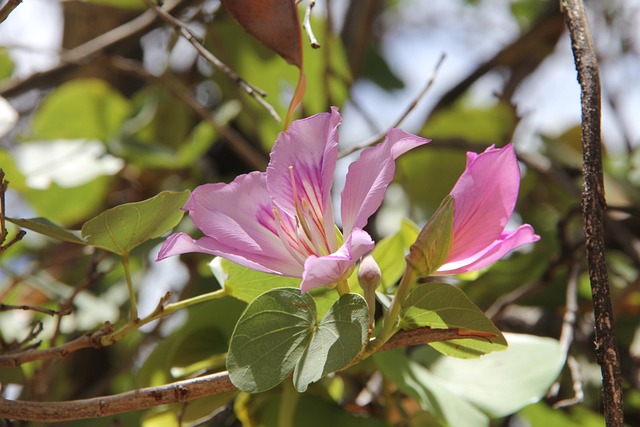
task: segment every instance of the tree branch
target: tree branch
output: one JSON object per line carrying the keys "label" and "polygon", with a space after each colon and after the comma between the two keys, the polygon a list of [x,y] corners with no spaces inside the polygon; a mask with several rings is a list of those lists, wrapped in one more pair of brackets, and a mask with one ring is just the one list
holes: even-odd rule
{"label": "tree branch", "polygon": [[582,0],[567,0],[563,2],[566,24],[569,30],[574,58],[581,90],[582,120],[583,172],[582,208],[583,212],[588,266],[594,306],[596,356],[602,372],[604,414],[607,426],[623,427],[624,422],[622,383],[620,365],[620,357],[617,349],[605,254],[604,233],[604,212],[606,203],[604,193],[601,144],[601,91],[597,60],[591,37],[586,11]]}
{"label": "tree branch", "polygon": [[[0,397],[0,418],[46,422],[56,422],[101,417],[139,410],[166,404],[190,401],[199,398],[230,391],[235,389],[229,378],[229,373],[225,371],[160,386],[144,388],[114,395],[79,400],[58,402],[33,402],[8,400]],[[494,334],[478,331],[461,330],[456,328],[444,329],[418,328],[399,332],[377,351],[384,351],[396,348],[447,340],[465,338],[487,339],[496,338]]]}
{"label": "tree branch", "polygon": [[[155,12],[149,10],[130,21],[107,32],[63,54],[60,63],[48,70],[36,73],[22,80],[12,80],[0,86],[0,96],[7,97],[16,96],[28,90],[41,87],[54,86],[64,74],[79,65],[84,64],[109,49],[117,46],[133,37],[139,36],[152,27],[159,19]],[[163,8],[169,12],[173,12],[187,5],[190,0],[168,0]]]}
{"label": "tree branch", "polygon": [[8,0],[6,4],[0,9],[0,23],[4,22],[7,19],[11,12],[17,8],[17,6],[21,4],[22,0]]}
{"label": "tree branch", "polygon": [[186,25],[150,0],[142,0],[150,10],[154,11],[160,18],[170,25],[194,47],[200,56],[231,78],[235,83],[257,102],[268,111],[268,112],[276,121],[281,122],[281,119],[273,107],[262,98],[267,94],[260,89],[252,85],[242,78],[228,66],[221,61],[205,48],[195,35]]}

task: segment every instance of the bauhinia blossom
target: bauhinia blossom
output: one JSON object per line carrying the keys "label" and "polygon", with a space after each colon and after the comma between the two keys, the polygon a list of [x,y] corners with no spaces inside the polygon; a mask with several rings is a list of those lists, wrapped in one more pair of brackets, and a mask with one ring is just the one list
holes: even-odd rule
{"label": "bauhinia blossom", "polygon": [[514,210],[520,185],[520,171],[513,146],[510,144],[498,150],[492,146],[480,154],[468,152],[466,169],[455,185],[450,194],[454,198],[453,219],[453,242],[446,262],[438,268],[435,274],[442,275],[464,273],[480,269],[498,260],[511,251],[525,244],[540,240],[529,223],[522,225],[514,231],[506,232],[505,228]]}
{"label": "bauhinia blossom", "polygon": [[342,120],[336,108],[329,113],[323,113],[292,123],[289,129],[279,135],[272,150],[267,172],[254,172],[239,176],[229,184],[220,183],[206,184],[195,188],[183,209],[187,210],[195,226],[205,235],[196,241],[185,233],[172,234],[164,243],[159,253],[158,260],[174,255],[190,252],[200,252],[220,256],[249,268],[268,273],[302,278],[301,290],[305,292],[314,288],[343,281],[350,275],[358,259],[373,249],[374,241],[363,229],[369,218],[380,206],[386,189],[394,175],[396,158],[406,152],[430,141],[392,128],[381,144],[363,151],[359,160],[350,165],[341,197],[342,234],[334,224],[331,190],[337,159],[338,127]]}

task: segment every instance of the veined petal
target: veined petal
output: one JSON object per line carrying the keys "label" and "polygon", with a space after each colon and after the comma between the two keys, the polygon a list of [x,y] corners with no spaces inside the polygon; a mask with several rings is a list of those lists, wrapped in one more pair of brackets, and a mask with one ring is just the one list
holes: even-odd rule
{"label": "veined petal", "polygon": [[[331,202],[330,194],[337,158],[338,133],[337,128],[342,121],[337,109],[333,107],[330,113],[320,113],[305,119],[294,121],[286,131],[280,133],[272,150],[270,162],[266,173],[268,190],[277,207],[291,216],[296,216],[296,203],[300,203],[304,197],[310,205],[311,209],[321,218],[327,204]],[[292,175],[295,179],[295,187],[291,179]],[[294,187],[297,193],[297,201],[294,195]],[[329,218],[332,225],[334,218]]]}
{"label": "veined petal", "polygon": [[511,251],[526,244],[535,242],[540,240],[540,236],[536,235],[533,229],[528,223],[519,227],[516,231],[502,234],[497,240],[482,250],[465,259],[460,259],[448,262],[439,268],[435,274],[442,275],[458,274],[477,270],[485,267],[497,261]]}
{"label": "veined petal", "polygon": [[301,290],[303,292],[335,282],[341,279],[356,263],[361,257],[372,250],[375,245],[369,234],[362,230],[358,229],[354,229],[340,248],[335,252],[327,256],[317,257],[311,256],[306,260],[302,277]]}
{"label": "veined petal", "polygon": [[266,188],[265,173],[254,172],[249,174],[239,176],[229,184],[220,183],[203,185],[196,188],[185,205],[195,226],[206,235],[197,241],[200,251],[225,257],[248,267],[253,263],[261,266],[260,271],[278,272],[287,275],[301,274],[303,264],[292,257],[277,234],[272,203]]}
{"label": "veined petal", "polygon": [[226,258],[236,263],[249,268],[267,273],[299,277],[303,268],[299,265],[298,268],[282,261],[265,255],[257,254],[242,254],[232,248],[225,247],[221,242],[206,236],[196,240],[184,233],[177,233],[168,237],[163,244],[160,250],[156,262],[172,256],[188,253],[198,252]]}
{"label": "veined petal", "polygon": [[468,258],[490,246],[499,239],[514,209],[518,194],[520,179],[520,171],[513,147],[510,143],[502,149],[491,147],[481,154],[467,153],[467,164],[466,169],[450,193],[454,198],[454,218],[453,222],[454,240],[449,258],[452,262]]}
{"label": "veined petal", "polygon": [[405,132],[399,129],[390,129],[384,141],[376,146],[363,151],[359,159],[349,166],[344,189],[341,196],[341,217],[345,235],[350,233],[352,228],[363,228],[367,223],[369,217],[380,207],[387,187],[393,179],[395,170],[395,161],[399,156],[416,147],[431,141]]}

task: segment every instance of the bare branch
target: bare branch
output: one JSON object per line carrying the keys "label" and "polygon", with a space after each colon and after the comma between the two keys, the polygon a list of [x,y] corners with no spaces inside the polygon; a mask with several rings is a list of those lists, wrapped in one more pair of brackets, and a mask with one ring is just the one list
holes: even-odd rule
{"label": "bare branch", "polygon": [[206,49],[195,34],[182,22],[174,17],[162,8],[155,4],[150,0],[143,0],[149,9],[153,11],[162,19],[171,26],[191,44],[202,57],[215,67],[226,74],[243,90],[269,112],[269,113],[276,121],[281,122],[281,119],[273,107],[262,98],[267,95],[264,91],[252,85],[242,78],[235,72]]}
{"label": "bare branch", "polygon": [[[147,11],[132,20],[105,33],[63,54],[59,64],[45,71],[34,74],[22,80],[12,80],[0,86],[0,96],[7,97],[16,96],[30,89],[52,86],[56,84],[62,76],[75,67],[88,62],[108,49],[116,47],[132,38],[139,36],[154,26],[159,19],[154,11]],[[179,9],[187,5],[190,0],[168,0],[164,7],[166,11],[171,12]]]}
{"label": "bare branch", "polygon": [[[100,417],[139,410],[166,404],[190,401],[199,398],[234,390],[234,385],[230,382],[229,373],[225,371],[160,386],[144,388],[114,395],[81,400],[58,402],[38,402],[16,401],[0,398],[0,418],[48,422],[56,422]],[[495,334],[479,331],[470,331],[458,329],[440,329],[419,328],[411,330],[399,332],[377,351],[384,351],[406,346],[424,344],[432,342],[464,338],[489,339],[496,338]]]}
{"label": "bare branch", "polygon": [[317,49],[321,47],[316,38],[314,34],[310,23],[310,19],[312,10],[315,5],[315,0],[309,0],[305,15],[303,22],[303,27],[307,33],[310,40],[311,46],[312,48]]}
{"label": "bare branch", "polygon": [[75,351],[86,348],[100,348],[103,346],[101,341],[103,337],[108,335],[113,332],[113,328],[110,323],[106,323],[102,329],[93,333],[86,334],[76,339],[61,345],[41,350],[32,349],[12,354],[6,354],[0,355],[0,368],[5,367],[15,367],[22,364],[38,360],[45,360],[59,358],[63,358]]}
{"label": "bare branch", "polygon": [[17,6],[21,4],[22,0],[8,0],[6,4],[0,9],[0,23],[4,22],[8,17],[17,7]]}
{"label": "bare branch", "polygon": [[582,0],[567,0],[563,2],[566,24],[569,30],[574,58],[581,90],[582,121],[583,171],[583,182],[582,205],[588,266],[594,306],[595,326],[595,353],[602,372],[604,414],[607,426],[623,427],[624,423],[624,415],[620,358],[617,347],[605,255],[604,230],[604,212],[606,204],[604,189],[601,144],[601,91],[597,59],[593,45],[586,11]]}
{"label": "bare branch", "polygon": [[231,149],[251,167],[260,170],[264,170],[267,164],[266,157],[257,149],[248,142],[237,132],[233,129],[221,123],[213,116],[209,110],[204,107],[192,96],[187,88],[179,81],[168,76],[156,76],[151,74],[135,61],[130,60],[120,57],[111,57],[111,64],[124,71],[127,71],[146,79],[152,79],[157,81],[169,89],[177,98],[191,109],[199,116],[208,123],[229,143]]}
{"label": "bare branch", "polygon": [[[398,119],[388,128],[397,128],[415,108],[432,86],[440,68],[446,56],[443,52],[435,66],[430,77],[424,87],[420,92],[408,106]],[[338,157],[341,158],[360,150],[377,144],[383,140],[386,135],[386,131],[383,131],[374,136],[364,143],[360,145],[344,151],[340,153]]]}
{"label": "bare branch", "polygon": [[60,315],[62,316],[70,314],[70,310],[66,310],[61,312],[51,309],[40,307],[28,305],[12,305],[0,303],[0,312],[5,311],[16,310],[33,311],[45,314],[51,316]]}

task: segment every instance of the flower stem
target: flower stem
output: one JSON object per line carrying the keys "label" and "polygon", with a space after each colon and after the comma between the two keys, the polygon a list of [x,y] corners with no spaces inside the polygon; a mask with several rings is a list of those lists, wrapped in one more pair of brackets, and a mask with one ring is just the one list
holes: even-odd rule
{"label": "flower stem", "polygon": [[124,268],[125,279],[127,284],[130,298],[130,322],[138,322],[138,314],[136,298],[132,280],[130,267],[129,252],[122,254],[121,259],[122,264]]}
{"label": "flower stem", "polygon": [[388,311],[384,317],[383,326],[369,346],[372,352],[376,351],[379,348],[395,334],[399,328],[398,319],[402,305],[402,304],[407,297],[413,284],[416,280],[417,274],[414,268],[408,265],[401,280],[395,295],[394,296]]}
{"label": "flower stem", "polygon": [[101,343],[105,346],[114,344],[132,332],[153,321],[167,316],[181,309],[203,302],[223,297],[227,295],[224,289],[219,290],[190,298],[174,303],[165,305],[166,301],[171,297],[171,292],[167,292],[160,300],[153,312],[141,319],[130,320],[127,324],[110,334],[105,336],[101,339]]}
{"label": "flower stem", "polygon": [[339,280],[337,283],[336,289],[340,295],[341,296],[350,293],[350,289],[347,280],[342,279],[344,280]]}

